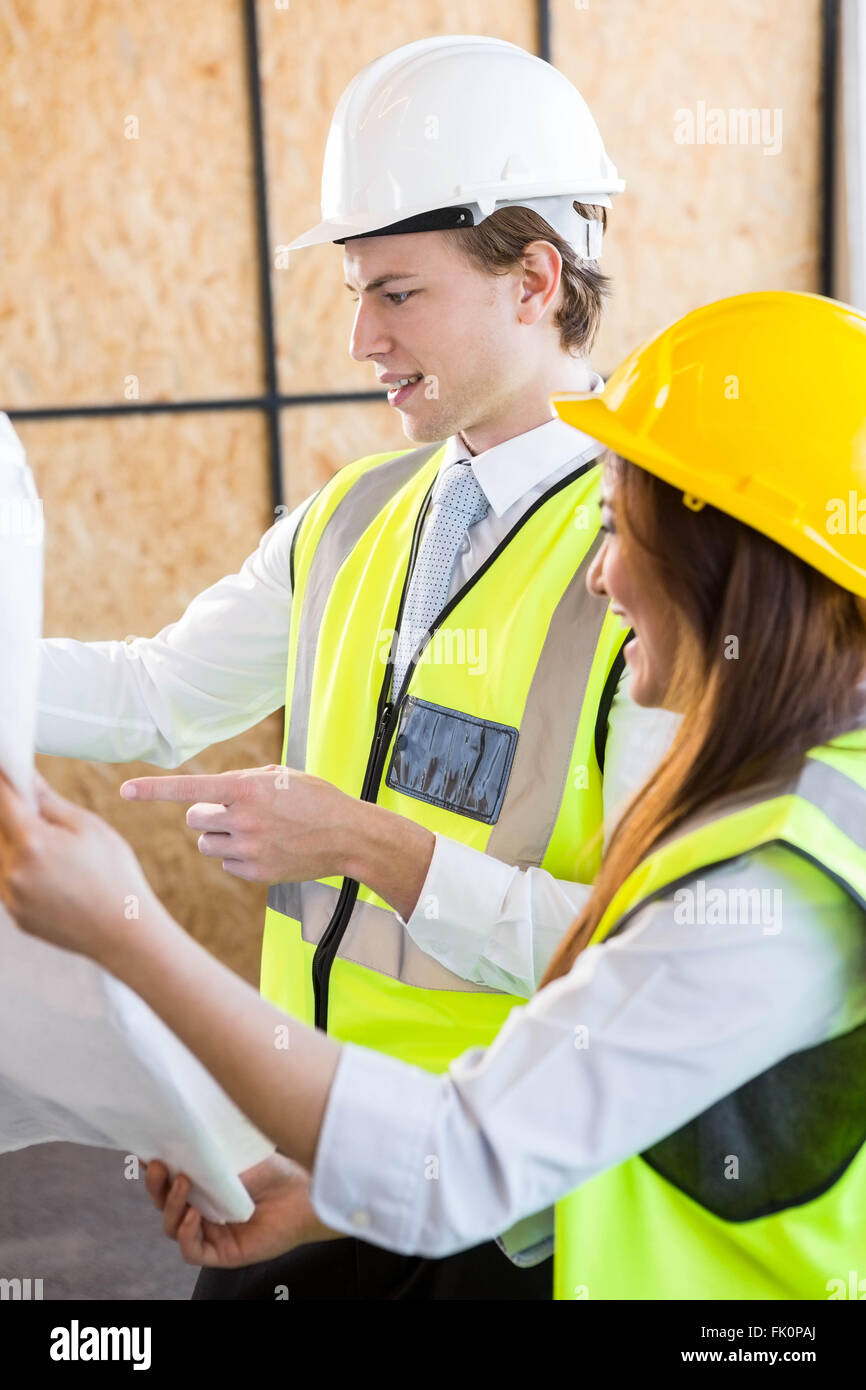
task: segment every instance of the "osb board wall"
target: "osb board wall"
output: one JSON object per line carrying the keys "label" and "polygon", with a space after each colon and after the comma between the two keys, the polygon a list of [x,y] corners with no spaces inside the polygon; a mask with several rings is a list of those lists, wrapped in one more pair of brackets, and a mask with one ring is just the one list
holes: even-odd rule
{"label": "osb board wall", "polygon": [[[613,199],[603,267],[615,280],[614,295],[593,356],[605,374],[643,338],[695,306],[726,295],[760,289],[819,289],[821,0],[736,0],[724,5],[699,6],[691,0],[646,4],[631,0],[588,0],[588,4],[551,0],[554,63],[579,87],[595,114],[607,148],[628,188]],[[700,115],[713,109],[766,111],[767,149],[773,149],[774,113],[779,110],[781,143],[778,152],[765,154],[763,144],[708,143]],[[675,129],[687,133],[685,110],[693,112],[695,143],[677,143]]]}
{"label": "osb board wall", "polygon": [[[46,529],[44,634],[94,641],[152,635],[179,618],[192,598],[227,573],[237,570],[272,520],[268,499],[265,434],[260,416],[246,412],[216,412],[24,423],[17,426],[43,500]],[[220,862],[199,855],[196,832],[185,825],[186,805],[125,803],[117,796],[120,783],[132,775],[159,775],[166,770],[143,762],[106,764],[40,755],[39,769],[62,793],[98,811],[132,841],[152,885],[184,926],[248,979],[256,981],[266,890],[225,873]],[[250,730],[215,745],[181,765],[183,771],[216,772],[280,760],[282,719],[276,713]]]}
{"label": "osb board wall", "polygon": [[5,206],[0,277],[0,400],[8,406],[123,401],[135,390],[142,401],[253,394],[261,389],[257,278],[241,9],[236,0],[149,0],[144,5],[133,0],[3,0],[0,12],[0,166]]}
{"label": "osb board wall", "polygon": [[386,404],[375,402],[370,404],[345,403],[287,409],[282,412],[282,438],[284,457],[288,460],[287,505],[292,508],[311,496],[337,467],[368,454],[409,449],[419,447],[404,434],[398,413]]}

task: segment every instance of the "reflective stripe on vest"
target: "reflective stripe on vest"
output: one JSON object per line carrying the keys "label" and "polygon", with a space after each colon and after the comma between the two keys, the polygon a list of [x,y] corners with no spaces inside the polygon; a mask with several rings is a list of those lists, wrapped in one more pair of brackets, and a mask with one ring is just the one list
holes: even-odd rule
{"label": "reflective stripe on vest", "polygon": [[[825,1299],[852,1268],[866,1273],[866,1023],[815,1046],[790,1054],[645,1151],[588,1181],[555,1206],[555,1297],[561,1299]],[[702,872],[762,847],[782,845],[817,866],[843,888],[866,914],[866,732],[861,728],[811,751],[799,774],[750,801],[741,795],[684,829],[639,865],[615,896],[594,935],[592,944],[623,931],[647,904],[697,880]]]}
{"label": "reflective stripe on vest", "polygon": [[[599,541],[597,519],[600,467],[593,462],[598,446],[575,458],[572,473],[540,498],[440,614],[432,637],[410,667],[394,708],[383,692],[388,656],[423,518],[445,448],[440,444],[348,465],[313,499],[298,532],[286,696],[287,722],[283,761],[520,868],[541,864],[559,877],[587,881],[598,866],[601,832],[601,776],[595,752],[596,715],[626,633],[618,619],[586,592],[586,569]],[[269,892],[262,969],[262,992],[289,1012],[324,1025],[333,1033],[441,1071],[466,1047],[487,1044],[519,999],[456,976],[416,946],[387,904],[368,888],[336,877],[316,883],[274,885]],[[438,905],[423,903],[425,915],[434,919]]]}

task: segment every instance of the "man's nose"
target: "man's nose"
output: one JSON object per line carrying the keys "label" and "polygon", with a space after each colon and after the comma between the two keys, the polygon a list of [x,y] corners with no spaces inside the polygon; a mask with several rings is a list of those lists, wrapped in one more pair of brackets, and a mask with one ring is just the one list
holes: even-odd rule
{"label": "man's nose", "polygon": [[350,336],[349,353],[355,361],[364,361],[373,354],[386,354],[392,350],[392,341],[385,333],[375,306],[359,302]]}

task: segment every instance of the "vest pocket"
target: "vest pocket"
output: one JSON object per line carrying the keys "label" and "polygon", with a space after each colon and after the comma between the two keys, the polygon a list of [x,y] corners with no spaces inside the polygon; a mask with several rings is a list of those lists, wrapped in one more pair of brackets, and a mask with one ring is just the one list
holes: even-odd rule
{"label": "vest pocket", "polygon": [[407,696],[402,708],[386,780],[389,788],[447,810],[490,824],[498,819],[509,778],[519,733],[516,728],[430,703],[413,696]]}

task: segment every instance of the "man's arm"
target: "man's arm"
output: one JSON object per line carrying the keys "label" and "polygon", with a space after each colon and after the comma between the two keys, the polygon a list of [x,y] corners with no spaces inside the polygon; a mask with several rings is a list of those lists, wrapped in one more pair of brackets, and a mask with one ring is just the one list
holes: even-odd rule
{"label": "man's arm", "polygon": [[116,762],[141,760],[172,768],[203,750],[254,725],[284,703],[291,596],[289,561],[291,542],[307,501],[271,526],[237,572],[223,578],[194,598],[180,619],[149,638],[86,642],[52,637],[41,640],[35,749],[40,753]]}
{"label": "man's arm", "polygon": [[[394,909],[399,921],[422,949],[463,978],[524,997],[533,994],[559,942],[589,896],[591,886],[558,879],[541,868],[520,869],[427,829],[405,816],[348,795],[328,781],[297,770],[273,766],[218,774],[135,778],[122,785],[121,795],[144,800],[188,801],[187,825],[202,831],[198,844],[204,856],[219,858],[228,872],[253,881],[276,883],[345,876],[368,886]],[[678,717],[635,706],[620,689],[611,706],[612,733],[606,757],[605,786],[616,798],[615,812],[620,811],[625,789],[637,790],[663,752]]]}

